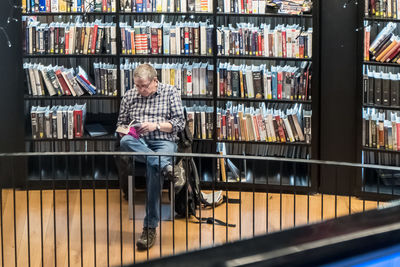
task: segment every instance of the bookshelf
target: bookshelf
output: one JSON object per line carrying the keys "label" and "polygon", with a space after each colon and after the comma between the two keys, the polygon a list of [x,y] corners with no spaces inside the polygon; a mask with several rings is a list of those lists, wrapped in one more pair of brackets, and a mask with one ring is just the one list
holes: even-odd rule
{"label": "bookshelf", "polygon": [[[359,46],[363,48],[359,54],[360,62],[359,66],[360,72],[359,86],[361,94],[360,105],[361,108],[359,133],[361,137],[359,143],[360,151],[359,158],[362,163],[393,166],[399,166],[400,154],[397,144],[397,122],[396,118],[399,117],[400,105],[398,101],[398,81],[397,76],[400,72],[400,65],[396,61],[394,52],[389,52],[390,48],[385,52],[380,47],[384,45],[375,46],[380,43],[387,43],[386,48],[392,41],[377,42],[377,37],[380,32],[389,28],[391,24],[395,25],[395,29],[391,32],[393,36],[399,36],[400,21],[398,17],[400,14],[400,9],[392,9],[389,5],[387,10],[381,10],[380,7],[372,7],[370,0],[364,0],[360,6],[359,10],[360,24],[363,30],[359,35]],[[365,194],[375,193],[379,195],[388,192],[392,195],[394,188],[397,192],[398,183],[392,172],[381,170],[374,170],[366,169],[361,171],[361,194]],[[392,0],[388,0],[388,5],[392,4]]]}
{"label": "bookshelf", "polygon": [[[315,0],[312,13],[308,14],[294,15],[269,12],[258,14],[225,13],[219,11],[218,2],[215,0],[211,2],[213,12],[126,12],[117,8],[115,12],[58,12],[54,13],[34,12],[23,13],[22,16],[34,16],[48,23],[55,20],[64,21],[73,21],[77,16],[81,16],[84,21],[93,21],[100,18],[105,22],[114,22],[116,29],[116,54],[23,54],[24,61],[43,62],[47,64],[66,64],[69,68],[86,63],[88,75],[93,78],[93,62],[107,62],[117,66],[117,96],[97,95],[84,95],[79,97],[67,96],[40,96],[24,95],[25,106],[35,105],[64,104],[76,101],[90,103],[98,106],[95,112],[87,117],[96,122],[101,122],[105,118],[112,133],[112,124],[116,122],[120,100],[122,96],[120,64],[127,62],[149,61],[153,63],[208,63],[214,66],[212,95],[181,95],[185,106],[207,106],[212,107],[212,138],[194,138],[194,152],[202,152],[215,153],[218,143],[222,142],[228,145],[256,146],[263,145],[270,147],[297,147],[304,152],[307,158],[318,158],[318,132],[313,128],[318,125],[318,101],[311,100],[310,96],[306,99],[264,99],[224,96],[219,96],[217,69],[220,63],[229,63],[237,65],[256,66],[264,64],[269,71],[272,66],[285,66],[300,67],[301,63],[306,62],[312,65],[312,78],[309,82],[313,99],[318,99],[319,95],[318,80],[319,57],[318,52],[319,21],[318,17],[319,1]],[[297,141],[281,143],[277,142],[249,141],[219,139],[216,132],[217,126],[217,108],[223,108],[228,102],[245,105],[247,107],[257,107],[263,103],[270,107],[286,107],[297,105],[307,106],[307,110],[312,110],[313,114],[310,119],[312,123],[312,142]],[[167,22],[206,21],[214,26],[212,33],[212,55],[206,55],[130,54],[122,53],[121,22],[125,22],[129,25],[133,25],[132,21],[142,21]],[[304,58],[273,56],[227,55],[218,53],[217,40],[217,26],[232,24],[243,23],[250,22],[258,27],[262,23],[271,25],[272,28],[281,24],[290,25],[300,25],[306,33],[308,28],[313,27],[312,40],[312,58]],[[88,136],[78,139],[68,140],[40,139],[33,139],[28,133],[25,141],[33,147],[42,142],[55,147],[58,142],[95,142],[105,143],[111,148],[116,139],[114,136],[92,138]],[[101,106],[111,104],[107,112],[100,112]],[[118,8],[121,1],[116,1]],[[29,129],[28,122],[25,127]],[[294,153],[289,157],[295,157]]]}

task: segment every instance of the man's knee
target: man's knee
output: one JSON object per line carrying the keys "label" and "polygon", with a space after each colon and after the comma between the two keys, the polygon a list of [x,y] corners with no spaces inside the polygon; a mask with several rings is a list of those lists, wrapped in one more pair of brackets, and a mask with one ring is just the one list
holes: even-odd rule
{"label": "man's knee", "polygon": [[132,136],[126,135],[122,137],[120,141],[120,147],[122,151],[130,151],[134,150],[130,147],[130,143],[134,140],[131,140],[134,138],[130,137]]}

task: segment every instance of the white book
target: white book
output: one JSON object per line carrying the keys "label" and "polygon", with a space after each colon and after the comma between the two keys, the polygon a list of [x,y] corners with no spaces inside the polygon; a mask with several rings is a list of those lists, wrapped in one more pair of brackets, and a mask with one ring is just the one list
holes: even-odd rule
{"label": "white book", "polygon": [[111,0],[111,12],[116,12],[116,0]]}
{"label": "white book", "polygon": [[254,94],[253,79],[252,66],[247,66],[246,69],[246,77],[247,93],[247,97],[249,98],[253,98],[255,97]]}
{"label": "white book", "polygon": [[201,12],[201,0],[195,0],[195,10],[193,11],[197,12]]}
{"label": "white book", "polygon": [[74,123],[73,116],[74,108],[73,106],[69,106],[67,112],[68,123],[67,126],[67,138],[69,139],[73,139],[74,135]]}
{"label": "white book", "polygon": [[125,71],[122,63],[120,66],[120,93],[121,97],[123,97],[125,93]]}
{"label": "white book", "polygon": [[58,6],[59,8],[58,0],[51,0],[51,11],[52,13],[57,12],[59,11]]}
{"label": "white book", "polygon": [[77,94],[74,89],[69,79],[66,74],[64,69],[62,69],[61,72],[61,74],[65,81],[70,91],[73,96],[77,96]]}
{"label": "white book", "polygon": [[309,28],[307,32],[307,54],[309,58],[312,58],[312,28]]}
{"label": "white book", "polygon": [[195,63],[191,66],[193,66],[192,75],[192,85],[193,95],[197,96],[200,95],[200,86],[199,82],[200,78],[200,63]]}
{"label": "white book", "polygon": [[174,26],[173,25],[170,29],[169,37],[170,45],[169,43],[170,49],[170,54],[175,55],[177,54],[176,47],[176,27]]}
{"label": "white book", "polygon": [[224,13],[230,13],[231,9],[230,8],[230,0],[224,0],[223,4],[224,2]]}
{"label": "white book", "polygon": [[253,0],[252,3],[253,14],[258,14],[259,12],[259,1],[257,0]]}
{"label": "white book", "polygon": [[57,113],[57,139],[63,139],[63,106],[58,106]]}
{"label": "white book", "polygon": [[206,32],[207,24],[205,23],[200,23],[200,54],[202,55],[206,55],[207,53],[207,45]]}
{"label": "white book", "polygon": [[116,40],[116,28],[114,23],[110,28],[111,47],[111,54],[114,55],[117,53]]}
{"label": "white book", "polygon": [[33,96],[37,96],[38,95],[38,91],[36,87],[36,80],[33,68],[33,66],[29,66],[28,69],[30,81],[31,86],[32,90],[32,94]]}
{"label": "white book", "polygon": [[179,27],[177,23],[176,28],[176,39],[175,37],[176,41],[176,54],[179,55],[181,54],[181,36],[180,31],[181,33],[181,27],[179,23]]}
{"label": "white book", "polygon": [[266,0],[259,0],[258,8],[259,12],[259,14],[265,14],[266,8]]}
{"label": "white book", "polygon": [[230,32],[229,28],[225,28],[224,30],[223,28],[224,38],[224,45],[223,43],[225,55],[228,56],[230,55]]}
{"label": "white book", "polygon": [[180,3],[181,7],[181,11],[182,13],[186,13],[187,11],[187,0],[181,0]]}
{"label": "white book", "polygon": [[35,64],[34,63],[33,72],[35,77],[36,91],[37,95],[39,96],[44,95],[44,93],[42,89],[43,84],[42,86],[40,76],[38,69],[38,66]]}
{"label": "white book", "polygon": [[168,8],[168,0],[162,0],[162,12],[167,12]]}

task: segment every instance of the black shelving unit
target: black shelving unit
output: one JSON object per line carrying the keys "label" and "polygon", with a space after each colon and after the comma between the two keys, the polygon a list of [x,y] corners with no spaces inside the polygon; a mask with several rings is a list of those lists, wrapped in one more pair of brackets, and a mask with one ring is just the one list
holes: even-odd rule
{"label": "black shelving unit", "polygon": [[[364,8],[367,0],[363,0],[359,5],[358,14],[358,23],[361,29],[358,34],[358,70],[358,90],[360,98],[358,100],[358,114],[357,118],[358,130],[358,136],[359,136],[357,145],[358,149],[358,162],[380,165],[384,158],[399,157],[400,155],[400,151],[391,150],[384,148],[376,148],[364,146],[362,142],[363,131],[362,118],[364,108],[373,108],[384,112],[389,111],[400,111],[400,106],[396,106],[372,104],[364,102],[363,89],[363,74],[364,67],[368,67],[377,68],[381,67],[388,72],[387,70],[393,70],[390,72],[400,72],[400,64],[388,62],[366,61],[364,57],[363,49],[365,44],[364,35],[364,22],[368,22],[368,24],[378,28],[378,32],[381,31],[388,22],[393,22],[400,26],[400,20],[398,19],[371,16],[366,14]],[[356,191],[362,198],[381,198],[393,191],[394,187],[398,191],[396,187],[385,185],[382,179],[384,171],[368,169],[362,169],[358,174],[359,179],[358,179]],[[375,41],[371,34],[370,42]]]}
{"label": "black shelving unit", "polygon": [[[319,0],[314,0],[313,13],[309,14],[294,15],[274,13],[256,14],[243,14],[221,13],[217,11],[217,1],[213,0],[213,13],[206,13],[152,12],[121,12],[119,9],[119,1],[117,0],[117,12],[90,12],[84,13],[70,12],[46,13],[38,12],[24,13],[23,16],[44,16],[48,17],[55,16],[112,16],[116,25],[117,43],[117,54],[91,54],[83,55],[79,54],[63,55],[48,54],[44,55],[33,55],[25,54],[22,58],[52,58],[56,59],[61,58],[111,58],[117,62],[117,81],[119,81],[121,76],[119,65],[123,59],[139,59],[143,58],[162,59],[205,59],[214,64],[214,87],[212,96],[182,96],[182,100],[187,101],[203,101],[212,102],[214,110],[213,118],[214,120],[214,130],[212,139],[194,139],[195,142],[201,144],[202,142],[211,145],[211,150],[215,153],[217,142],[258,145],[282,145],[282,143],[248,141],[238,141],[218,140],[216,133],[216,112],[218,103],[228,101],[251,102],[284,103],[295,103],[311,105],[313,113],[312,118],[312,144],[308,144],[304,142],[283,143],[286,146],[296,146],[305,147],[311,154],[313,158],[319,158],[319,133],[318,129],[319,125],[319,78]],[[238,17],[243,18],[253,18],[257,19],[266,18],[276,18],[281,20],[292,19],[304,19],[312,22],[313,32],[313,58],[294,58],[251,56],[226,56],[217,54],[216,33],[217,23],[217,19],[228,18],[234,19]],[[256,99],[246,99],[230,97],[217,97],[217,78],[216,69],[220,60],[224,61],[235,60],[242,60],[279,62],[300,62],[305,61],[312,62],[312,70],[313,74],[311,84],[312,90],[312,97],[318,101],[304,100],[278,100]],[[120,21],[122,17],[131,16],[160,16],[158,15],[171,16],[196,17],[209,18],[214,27],[213,34],[213,55],[174,55],[152,54],[148,55],[136,54],[134,55],[122,54],[121,47],[121,40]],[[121,98],[120,91],[121,93],[120,82],[117,82],[118,96],[105,96],[99,95],[75,97],[69,96],[24,96],[24,101],[43,100],[54,100],[54,101],[82,99],[89,101],[94,100],[116,100],[120,104]],[[94,138],[86,137],[78,139],[63,139],[63,141],[90,141],[103,140],[116,141],[115,137],[111,136]],[[39,142],[44,141],[57,142],[57,140],[51,139],[33,139],[28,137],[24,140],[27,142]],[[312,181],[313,186],[317,183]]]}

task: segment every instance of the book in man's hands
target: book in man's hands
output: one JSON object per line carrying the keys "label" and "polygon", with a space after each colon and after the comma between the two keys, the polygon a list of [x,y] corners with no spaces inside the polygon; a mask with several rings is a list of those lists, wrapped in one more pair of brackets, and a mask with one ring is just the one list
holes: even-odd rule
{"label": "book in man's hands", "polygon": [[129,134],[131,126],[132,127],[136,129],[141,127],[141,123],[138,122],[134,120],[133,120],[128,124],[130,125],[120,125],[117,127],[116,132],[118,133],[125,134],[123,135]]}

